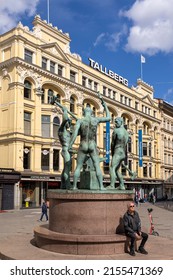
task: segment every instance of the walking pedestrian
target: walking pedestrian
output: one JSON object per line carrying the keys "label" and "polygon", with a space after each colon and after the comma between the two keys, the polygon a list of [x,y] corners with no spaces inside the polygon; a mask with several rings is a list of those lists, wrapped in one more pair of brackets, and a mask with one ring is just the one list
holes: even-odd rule
{"label": "walking pedestrian", "polygon": [[44,202],[43,201],[42,208],[42,213],[39,221],[43,221],[42,220],[45,214],[46,220],[47,222],[48,220],[47,207],[46,203]]}

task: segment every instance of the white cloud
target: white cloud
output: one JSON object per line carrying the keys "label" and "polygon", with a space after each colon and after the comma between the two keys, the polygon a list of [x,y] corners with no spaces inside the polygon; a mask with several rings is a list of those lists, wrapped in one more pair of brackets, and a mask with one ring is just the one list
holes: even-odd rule
{"label": "white cloud", "polygon": [[124,24],[120,32],[116,32],[111,34],[107,33],[102,33],[99,35],[97,37],[93,45],[96,47],[101,44],[104,44],[109,50],[114,52],[115,50],[116,52],[117,48],[119,45],[123,36],[127,33],[127,28]]}
{"label": "white cloud", "polygon": [[127,17],[128,19],[132,21],[132,25],[129,31],[129,35],[127,39],[126,51],[147,53],[151,55],[155,54],[161,51],[165,53],[172,52],[173,50],[173,8],[172,10],[173,4],[173,0],[136,0],[132,7],[129,10],[120,12],[120,15]]}
{"label": "white cloud", "polygon": [[94,43],[93,42],[94,47],[98,46],[103,40],[105,36],[105,33],[102,33],[98,35]]}
{"label": "white cloud", "polygon": [[169,88],[166,94],[164,94],[163,99],[170,103],[172,106],[173,104],[173,96],[172,98],[173,94],[173,88]]}
{"label": "white cloud", "polygon": [[22,16],[33,16],[36,12],[36,8],[40,0],[1,0],[0,3],[0,17],[1,21],[0,28],[0,33],[6,32],[7,31],[12,28],[16,26],[17,22],[21,19]]}
{"label": "white cloud", "polygon": [[126,25],[123,25],[120,31],[121,32],[117,32],[112,34],[108,36],[108,39],[106,43],[105,44],[106,47],[108,47],[108,49],[112,51],[116,51],[117,49],[117,48],[121,42],[121,41],[125,34],[126,36],[127,32],[127,28]]}

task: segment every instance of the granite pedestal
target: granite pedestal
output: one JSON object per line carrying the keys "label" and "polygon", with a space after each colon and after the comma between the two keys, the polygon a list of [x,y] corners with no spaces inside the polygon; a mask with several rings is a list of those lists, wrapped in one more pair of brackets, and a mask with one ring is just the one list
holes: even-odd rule
{"label": "granite pedestal", "polygon": [[48,195],[49,201],[49,224],[45,226],[39,226],[34,229],[35,237],[37,246],[43,249],[64,254],[87,255],[100,255],[124,253],[124,249],[126,238],[122,233],[123,231],[122,222],[122,217],[127,208],[127,203],[133,199],[133,193],[130,191],[119,191],[107,190],[103,191],[85,190],[58,190],[54,191],[49,191]]}

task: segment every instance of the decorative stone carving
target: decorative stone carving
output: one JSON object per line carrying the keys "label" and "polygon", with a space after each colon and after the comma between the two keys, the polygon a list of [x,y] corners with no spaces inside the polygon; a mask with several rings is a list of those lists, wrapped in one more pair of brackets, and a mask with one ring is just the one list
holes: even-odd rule
{"label": "decorative stone carving", "polygon": [[42,37],[42,33],[40,28],[38,27],[33,27],[33,35],[38,38],[41,39]]}
{"label": "decorative stone carving", "polygon": [[68,43],[65,47],[64,52],[68,54],[71,54],[70,48],[70,44]]}
{"label": "decorative stone carving", "polygon": [[21,22],[20,20],[17,26],[17,28],[23,28],[24,27],[22,23]]}
{"label": "decorative stone carving", "polygon": [[69,86],[65,86],[64,90],[65,92],[65,99],[68,99],[69,101],[71,93],[70,88]]}
{"label": "decorative stone carving", "polygon": [[18,66],[17,69],[17,73],[19,74],[20,78],[20,82],[23,83],[24,83],[25,78],[27,77],[31,77],[35,82],[36,89],[37,88],[41,88],[42,84],[42,77],[33,71],[34,70],[23,68],[20,66]]}
{"label": "decorative stone carving", "polygon": [[58,55],[58,52],[55,47],[51,48],[50,50],[53,54]]}

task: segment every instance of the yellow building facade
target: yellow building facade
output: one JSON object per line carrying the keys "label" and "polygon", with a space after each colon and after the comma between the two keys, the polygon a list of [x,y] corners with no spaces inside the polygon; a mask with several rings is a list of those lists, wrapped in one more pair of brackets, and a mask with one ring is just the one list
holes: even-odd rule
{"label": "yellow building facade", "polygon": [[[139,79],[136,86],[129,88],[127,79],[108,69],[93,58],[89,58],[88,65],[83,63],[80,55],[70,52],[70,35],[42,20],[38,15],[34,18],[32,30],[20,23],[15,28],[0,36],[0,160],[0,170],[2,178],[6,172],[12,179],[11,184],[12,194],[10,199],[3,204],[5,189],[10,181],[0,180],[0,192],[1,208],[36,207],[41,204],[42,199],[46,199],[48,189],[60,187],[60,177],[63,167],[63,160],[61,154],[61,146],[59,142],[57,131],[62,119],[62,110],[51,103],[52,97],[56,96],[58,101],[75,114],[77,118],[81,118],[84,107],[88,104],[92,107],[95,116],[103,116],[104,112],[98,97],[98,91],[102,94],[111,114],[110,136],[113,130],[115,117],[123,117],[125,124],[130,135],[128,146],[128,165],[132,170],[137,172],[137,178],[132,182],[127,171],[122,170],[128,189],[135,189],[139,191],[142,198],[154,192],[159,199],[163,196],[163,172],[161,172],[164,145],[161,133],[163,124],[161,111],[158,100],[153,98],[153,87]],[[106,129],[105,124],[99,126],[97,134],[97,141],[100,157],[106,157]],[[108,185],[110,181],[109,172],[109,165],[102,161],[101,165],[104,176],[104,184]],[[142,130],[142,167],[139,163],[139,130]],[[74,155],[71,180],[76,163]],[[78,147],[79,139],[76,140],[74,148]]]}

